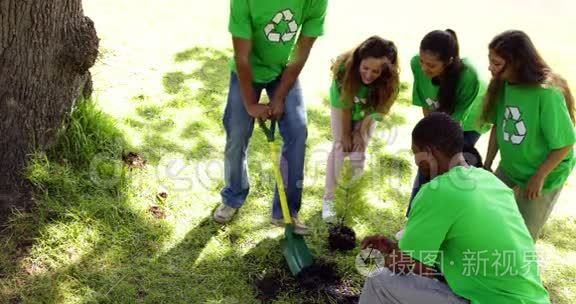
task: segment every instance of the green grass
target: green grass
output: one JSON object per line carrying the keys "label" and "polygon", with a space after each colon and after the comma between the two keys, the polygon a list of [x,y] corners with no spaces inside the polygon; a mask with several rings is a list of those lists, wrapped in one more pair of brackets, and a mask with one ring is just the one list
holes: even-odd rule
{"label": "green grass", "polygon": [[[266,139],[257,128],[253,134],[248,159],[252,189],[248,201],[233,222],[225,226],[214,223],[210,215],[220,202],[219,192],[222,186],[224,134],[221,121],[228,80],[221,72],[227,69],[230,51],[196,47],[176,53],[173,68],[160,79],[165,95],[157,98],[138,91],[130,100],[135,110],[132,115],[116,120],[101,111],[94,101],[79,102],[76,110],[61,131],[56,145],[50,151],[33,155],[26,173],[34,185],[37,204],[34,210],[14,214],[0,236],[0,303],[257,303],[253,282],[267,272],[278,270],[284,271],[284,287],[275,303],[330,303],[326,295],[302,292],[288,273],[278,244],[284,230],[269,226],[270,204],[274,184]],[[367,212],[354,216],[350,223],[360,238],[377,233],[392,235],[402,227],[413,171],[410,155],[386,153],[387,138],[374,138],[369,148],[370,158],[366,168],[371,179]],[[312,105],[308,108],[309,134],[302,219],[312,227],[313,234],[306,239],[314,255],[337,264],[338,272],[359,291],[364,279],[355,269],[354,260],[358,250],[346,253],[330,253],[327,244],[327,227],[319,217],[324,183],[326,146],[331,138],[329,112],[326,106]],[[566,304],[574,302],[576,290],[574,260],[574,219],[556,219],[547,226],[540,245],[550,260],[542,274],[555,302]],[[121,155],[128,151],[141,151],[149,163],[144,169],[129,169],[121,162]],[[377,129],[382,132],[400,126],[407,121],[396,109]],[[156,218],[150,209],[158,206],[165,214],[165,218]],[[156,196],[160,192],[167,192],[168,198],[160,201]],[[404,85],[402,98],[406,99],[408,86]],[[397,107],[401,109],[409,102],[402,102]]]}
{"label": "green grass", "polygon": [[[82,102],[60,133],[59,145],[45,154],[39,153],[32,158],[27,174],[36,187],[37,207],[33,211],[14,215],[2,240],[8,250],[2,253],[1,266],[3,277],[0,302],[17,301],[34,303],[257,303],[252,282],[268,270],[286,268],[278,244],[283,231],[269,226],[270,202],[274,185],[270,163],[267,142],[263,135],[256,129],[251,142],[249,162],[252,187],[250,198],[236,220],[226,226],[215,224],[210,215],[220,201],[221,175],[198,171],[197,165],[222,158],[223,142],[213,139],[225,137],[220,123],[221,107],[216,107],[226,95],[226,80],[210,71],[226,67],[229,53],[210,49],[195,48],[176,55],[176,62],[196,61],[200,70],[209,65],[214,68],[202,71],[202,89],[192,90],[186,87],[176,90],[164,80],[165,90],[172,96],[160,101],[138,94],[131,100],[137,104],[135,114],[118,124],[98,109],[92,101]],[[326,244],[327,227],[318,217],[323,181],[322,171],[310,179],[304,194],[303,219],[311,224],[315,233],[308,241],[315,254],[329,261],[337,262],[339,271],[360,290],[363,278],[354,271],[355,251],[345,254],[329,252]],[[388,207],[402,208],[398,202],[380,200],[371,207],[378,216],[371,212],[355,219],[355,226],[360,236],[387,229],[382,223],[403,220],[400,213],[389,212]],[[330,119],[326,109],[317,108],[310,111],[309,116],[312,143],[326,143],[331,137],[329,126]],[[286,290],[279,295],[278,303],[325,303],[327,296],[300,292],[293,278],[286,274]],[[120,162],[122,153],[131,150],[142,151],[149,164],[145,169],[129,169]],[[175,169],[171,178],[155,167],[168,163],[175,152],[188,167]],[[143,133],[138,144],[134,144],[124,138],[121,129]],[[166,219],[156,219],[148,209],[158,205],[166,214]],[[174,102],[195,106],[183,120],[182,108]],[[156,200],[156,193],[166,190],[168,198],[162,201]],[[181,79],[200,77],[199,71],[194,69]],[[370,168],[380,166],[370,162]]]}

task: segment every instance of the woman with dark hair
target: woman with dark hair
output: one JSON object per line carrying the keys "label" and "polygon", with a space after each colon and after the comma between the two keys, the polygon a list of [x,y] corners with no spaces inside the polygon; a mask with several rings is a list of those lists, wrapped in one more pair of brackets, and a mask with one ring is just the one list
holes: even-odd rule
{"label": "woman with dark hair", "polygon": [[354,175],[360,174],[363,170],[365,159],[365,151],[376,123],[382,116],[387,114],[395,101],[399,91],[399,77],[398,54],[397,49],[394,43],[377,36],[372,36],[363,42],[356,48],[339,56],[332,66],[333,80],[330,92],[331,114],[331,125],[333,137],[333,146],[328,158],[324,200],[322,214],[323,219],[330,220],[334,217],[333,204],[334,190],[345,157],[349,155]]}
{"label": "woman with dark hair", "polygon": [[496,154],[500,150],[501,162],[495,174],[510,187],[514,189],[518,207],[534,240],[538,238],[541,229],[547,220],[562,189],[576,162],[573,149],[576,138],[574,130],[574,99],[565,80],[559,74],[554,73],[539,54],[531,40],[524,32],[515,30],[505,32],[495,37],[489,45],[489,58],[492,77],[487,93],[483,114],[485,120],[494,123],[492,130],[484,168],[490,170]]}
{"label": "woman with dark hair", "polygon": [[[464,131],[466,149],[473,151],[476,143],[482,134],[489,130],[489,126],[480,122],[482,99],[485,92],[485,85],[481,80],[476,70],[469,60],[460,57],[457,35],[453,30],[446,30],[436,30],[427,34],[421,41],[419,55],[412,57],[411,64],[414,79],[413,90],[413,104],[422,107],[425,116],[432,112],[443,112],[449,115],[456,121],[460,123]],[[422,175],[418,173],[414,184],[407,215],[410,211],[412,202],[422,185],[428,181]]]}

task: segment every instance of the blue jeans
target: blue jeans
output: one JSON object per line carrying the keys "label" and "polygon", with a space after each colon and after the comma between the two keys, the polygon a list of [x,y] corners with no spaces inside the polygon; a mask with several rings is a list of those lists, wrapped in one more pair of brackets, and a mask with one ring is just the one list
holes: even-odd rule
{"label": "blue jeans", "polygon": [[[410,199],[408,208],[406,213],[406,217],[408,217],[411,210],[413,201],[415,197],[420,190],[423,185],[429,182],[429,180],[421,174],[418,169],[417,175],[413,184],[413,187]],[[480,133],[473,131],[464,131],[464,140],[465,144],[469,146],[474,147],[481,135]]]}
{"label": "blue jeans", "polygon": [[[241,94],[239,80],[236,74],[232,72],[227,103],[223,119],[226,135],[225,160],[225,186],[221,192],[223,203],[230,207],[239,208],[243,205],[248,195],[250,186],[249,181],[247,163],[247,149],[254,127],[254,118],[249,115],[244,106]],[[303,186],[305,153],[307,136],[307,120],[305,106],[300,85],[297,80],[285,98],[284,114],[278,122],[278,127],[283,140],[281,167],[289,208],[292,216],[297,216],[301,206]],[[271,100],[281,80],[278,79],[269,83],[261,84],[254,83],[253,87],[258,98],[264,89]],[[283,219],[277,187],[273,199],[272,217],[276,219]],[[262,163],[270,160],[261,159]]]}

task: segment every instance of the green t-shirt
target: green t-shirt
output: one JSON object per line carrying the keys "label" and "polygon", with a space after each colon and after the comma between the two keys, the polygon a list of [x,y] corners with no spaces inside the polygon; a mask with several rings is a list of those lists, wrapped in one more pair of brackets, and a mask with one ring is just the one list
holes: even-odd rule
{"label": "green t-shirt", "polygon": [[[482,113],[483,99],[486,89],[486,85],[480,78],[476,70],[473,66],[467,59],[463,59],[463,69],[458,83],[456,95],[457,103],[452,118],[462,123],[463,131],[475,131],[481,133],[485,133],[490,129],[490,125],[482,123],[480,118]],[[439,90],[439,86],[433,83],[432,79],[428,78],[422,69],[420,63],[420,56],[416,55],[411,59],[411,67],[414,79],[412,100],[413,98],[413,104],[422,107],[435,111],[439,108],[438,96]]]}
{"label": "green t-shirt", "polygon": [[548,294],[541,282],[538,266],[535,246],[516,204],[513,191],[491,173],[482,169],[470,167],[456,167],[425,185],[415,197],[404,235],[399,244],[400,249],[419,261],[430,266],[439,266],[451,289],[458,295],[469,300],[474,304],[512,303],[537,304],[550,303]]}
{"label": "green t-shirt", "polygon": [[[574,127],[570,118],[563,94],[555,88],[547,88],[536,86],[519,86],[506,83],[501,98],[498,102],[496,114],[497,137],[501,156],[501,169],[509,178],[521,187],[525,187],[530,178],[535,174],[552,150],[563,148],[571,145],[576,142]],[[574,167],[576,160],[572,150],[567,157],[551,172],[545,181],[543,191],[550,191],[561,188],[566,181]]]}
{"label": "green t-shirt", "polygon": [[[288,62],[299,33],[308,37],[318,37],[324,33],[324,24],[327,6],[327,0],[231,0],[229,30],[233,37],[248,39],[252,41],[252,47],[251,62],[253,71],[253,81],[257,83],[267,83],[276,79],[282,72]],[[236,72],[236,67],[233,59],[232,64],[232,70]]]}
{"label": "green t-shirt", "polygon": [[[333,80],[330,90],[330,98],[331,106],[336,108],[345,109],[351,109],[352,115],[352,121],[359,121],[365,118],[366,112],[363,107],[366,102],[366,100],[368,93],[368,87],[363,84],[360,86],[359,90],[354,99],[354,101],[348,101],[344,102],[341,98],[340,88],[336,80]],[[373,111],[369,111],[371,115]]]}

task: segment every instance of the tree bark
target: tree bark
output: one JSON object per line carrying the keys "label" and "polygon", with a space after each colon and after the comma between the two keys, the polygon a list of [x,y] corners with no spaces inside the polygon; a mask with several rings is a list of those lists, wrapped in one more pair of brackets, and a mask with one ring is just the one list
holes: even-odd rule
{"label": "tree bark", "polygon": [[63,117],[69,113],[74,103],[81,95],[91,93],[91,82],[89,68],[94,65],[98,52],[98,38],[92,21],[84,15],[81,0],[0,0],[0,216],[12,207],[25,207],[30,201],[29,187],[23,173],[27,159],[32,151],[48,149],[54,142],[56,132],[61,125]]}

